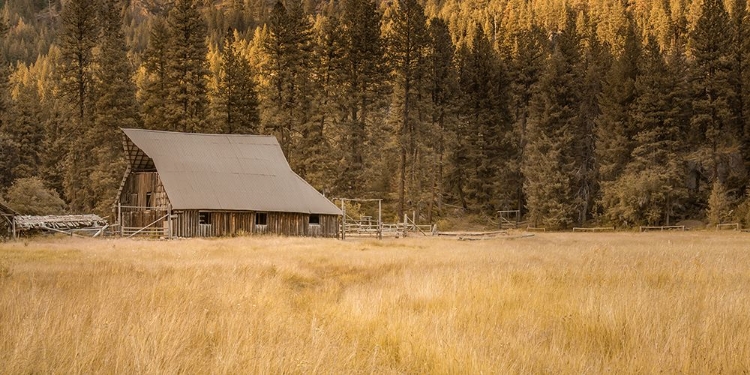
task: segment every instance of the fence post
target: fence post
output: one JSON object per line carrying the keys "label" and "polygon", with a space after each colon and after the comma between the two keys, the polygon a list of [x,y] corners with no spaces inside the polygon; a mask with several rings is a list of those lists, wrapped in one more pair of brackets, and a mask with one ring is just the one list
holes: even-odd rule
{"label": "fence post", "polygon": [[122,215],[121,202],[118,202],[117,211],[118,209],[118,219],[120,231],[120,236],[122,237],[124,233],[123,227],[124,227],[122,220]]}
{"label": "fence post", "polygon": [[382,239],[382,200],[379,199],[378,202],[378,239]]}
{"label": "fence post", "polygon": [[345,241],[346,221],[346,212],[345,199],[342,198],[341,202],[342,208],[342,226],[341,239]]}

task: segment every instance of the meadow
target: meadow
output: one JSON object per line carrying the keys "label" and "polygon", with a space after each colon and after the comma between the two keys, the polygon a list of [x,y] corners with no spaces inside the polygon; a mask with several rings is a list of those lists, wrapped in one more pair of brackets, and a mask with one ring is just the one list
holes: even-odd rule
{"label": "meadow", "polygon": [[50,238],[0,244],[0,372],[7,374],[152,373],[365,374],[527,374],[541,373],[570,374],[631,373],[734,374],[750,372],[750,233],[708,231],[672,233],[540,233],[528,238],[499,238],[479,241],[433,238],[331,240],[269,237],[169,241]]}

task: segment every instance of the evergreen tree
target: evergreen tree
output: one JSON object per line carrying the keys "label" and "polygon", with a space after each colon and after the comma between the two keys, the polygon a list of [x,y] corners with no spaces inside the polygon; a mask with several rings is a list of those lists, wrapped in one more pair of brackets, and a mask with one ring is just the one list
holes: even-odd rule
{"label": "evergreen tree", "polygon": [[429,23],[430,46],[428,56],[431,72],[430,90],[431,94],[432,129],[437,133],[432,141],[435,152],[435,156],[431,186],[432,190],[428,208],[428,222],[432,222],[433,205],[437,203],[437,212],[442,212],[443,189],[445,174],[445,166],[447,159],[447,146],[451,137],[447,134],[454,126],[454,121],[457,110],[456,97],[458,86],[458,73],[454,64],[455,48],[451,39],[447,23],[437,18],[433,18]]}
{"label": "evergreen tree", "polygon": [[274,5],[268,24],[269,36],[263,48],[270,61],[268,65],[269,84],[266,88],[263,120],[265,131],[277,136],[283,151],[293,168],[305,161],[298,161],[293,151],[297,149],[301,128],[310,120],[309,101],[310,76],[309,65],[311,54],[311,25],[300,4],[295,4],[288,8],[280,1]]}
{"label": "evergreen tree", "polygon": [[155,17],[151,25],[148,45],[143,57],[143,67],[146,73],[145,82],[140,94],[140,100],[144,125],[147,129],[166,130],[174,130],[175,128],[167,123],[164,106],[167,102],[169,80],[167,76],[168,68],[168,51],[170,47],[170,36],[168,26],[165,19],[161,17]]}
{"label": "evergreen tree", "polygon": [[729,162],[738,148],[736,141],[741,134],[738,124],[732,114],[731,102],[735,96],[730,81],[732,69],[729,38],[732,34],[728,15],[721,0],[704,0],[702,7],[702,12],[690,36],[690,51],[693,58],[691,69],[692,96],[691,141],[698,148],[690,158],[707,169],[707,177],[709,181],[719,180],[725,183],[734,171]]}
{"label": "evergreen tree", "polygon": [[729,79],[732,89],[732,97],[730,101],[730,107],[732,111],[733,120],[736,124],[741,135],[740,142],[741,152],[744,162],[744,167],[746,171],[750,170],[750,116],[748,112],[750,108],[747,103],[750,97],[750,15],[747,11],[747,0],[733,0],[730,20],[732,33],[731,44],[731,73]]}
{"label": "evergreen tree", "polygon": [[298,155],[304,163],[299,164],[297,172],[311,184],[325,193],[335,190],[335,180],[337,176],[336,164],[340,158],[340,149],[331,146],[340,142],[337,138],[340,117],[343,117],[341,109],[344,98],[340,89],[343,60],[343,37],[340,23],[333,1],[326,8],[323,14],[317,17],[313,27],[313,42],[311,72],[311,115],[311,119],[301,126],[301,136]]}
{"label": "evergreen tree", "polygon": [[468,56],[463,66],[460,83],[463,102],[461,111],[462,119],[468,128],[470,151],[465,167],[470,171],[467,186],[467,196],[476,206],[486,213],[493,214],[495,210],[501,208],[501,203],[517,202],[516,191],[512,185],[505,185],[506,178],[501,178],[501,172],[508,171],[505,162],[514,158],[514,147],[509,141],[512,136],[510,122],[508,84],[503,65],[481,28],[477,26]]}
{"label": "evergreen tree", "polygon": [[622,53],[616,58],[606,75],[602,93],[599,97],[599,105],[601,113],[596,122],[596,151],[598,171],[598,179],[602,194],[609,195],[611,190],[618,188],[616,181],[622,173],[629,160],[634,147],[633,140],[634,133],[631,112],[633,104],[636,99],[635,82],[638,76],[638,62],[641,57],[639,38],[635,28],[634,20],[630,19],[624,32],[625,38]]}
{"label": "evergreen tree", "polygon": [[576,192],[574,188],[574,178],[578,166],[576,162],[576,136],[580,134],[581,85],[580,58],[578,47],[580,39],[575,30],[573,18],[569,14],[566,28],[552,37],[553,46],[544,71],[541,76],[531,103],[528,131],[528,141],[522,170],[526,179],[523,189],[526,195],[529,220],[535,225],[541,224],[551,228],[562,228],[570,226],[575,220],[576,206]]}
{"label": "evergreen tree", "polygon": [[425,118],[421,117],[423,106],[427,97],[425,91],[426,82],[425,77],[427,73],[426,55],[429,37],[423,8],[414,0],[398,0],[389,9],[386,34],[387,42],[387,56],[390,62],[392,71],[391,75],[394,88],[391,106],[391,122],[395,130],[399,153],[398,178],[398,203],[397,210],[398,216],[402,217],[407,207],[407,192],[411,207],[418,208],[421,201],[421,169],[420,161],[423,156],[420,149],[424,140],[432,135],[425,133]]}
{"label": "evergreen tree", "polygon": [[20,64],[13,76],[13,93],[4,123],[0,128],[0,132],[6,133],[20,149],[19,159],[12,169],[12,179],[25,178],[41,175],[41,157],[43,153],[43,144],[44,132],[43,125],[40,115],[41,111],[40,98],[37,90],[36,83],[25,64]]}
{"label": "evergreen tree", "polygon": [[206,26],[195,0],[176,0],[167,17],[167,22],[170,33],[170,44],[167,50],[166,76],[167,80],[167,98],[164,109],[165,119],[170,130],[190,132],[203,132],[207,130],[206,121],[207,86],[206,79],[208,73],[206,37],[207,33]]}
{"label": "evergreen tree", "polygon": [[669,225],[675,209],[680,207],[686,195],[682,175],[685,169],[683,160],[684,146],[682,135],[686,118],[679,116],[685,110],[686,96],[682,77],[675,77],[661,54],[659,44],[651,37],[641,58],[638,68],[642,73],[638,76],[634,85],[635,100],[632,105],[633,148],[629,162],[611,186],[603,192],[604,214],[608,221],[618,225],[648,224],[653,225],[664,224]]}
{"label": "evergreen tree", "polygon": [[381,99],[387,79],[384,57],[384,42],[380,34],[381,18],[375,2],[370,0],[343,0],[339,24],[342,36],[342,51],[340,71],[340,86],[344,93],[340,99],[342,109],[341,138],[342,157],[339,166],[340,173],[337,183],[338,189],[357,196],[365,193],[368,182],[366,177],[371,170],[373,161],[367,161],[367,154],[379,149],[377,143],[381,140],[368,136],[372,130],[367,128],[380,126],[375,119],[384,103]]}
{"label": "evergreen tree", "polygon": [[216,110],[219,122],[218,127],[219,132],[230,134],[257,134],[259,121],[258,106],[258,99],[248,61],[240,52],[235,43],[235,30],[229,28],[224,37],[223,47],[220,54],[221,58],[221,69],[217,93],[218,103]]}
{"label": "evergreen tree", "polygon": [[120,1],[112,0],[103,4],[101,13],[102,33],[99,39],[99,53],[97,57],[97,68],[95,72],[95,83],[100,94],[96,101],[96,112],[94,124],[86,134],[95,158],[95,166],[90,177],[91,183],[86,187],[91,189],[92,205],[98,213],[105,215],[112,212],[116,193],[126,168],[126,161],[123,153],[120,129],[139,127],[140,123],[130,62],[127,55],[127,48],[122,30],[122,20],[121,13],[123,5]]}
{"label": "evergreen tree", "polygon": [[58,39],[61,54],[58,68],[61,92],[75,108],[76,122],[76,127],[70,130],[78,133],[85,131],[84,123],[92,118],[93,112],[93,89],[92,85],[94,62],[93,52],[100,31],[96,17],[98,10],[96,0],[70,0],[65,4],[61,16],[61,25],[62,29]]}
{"label": "evergreen tree", "polygon": [[539,26],[534,26],[527,30],[522,30],[515,33],[512,38],[512,46],[510,64],[511,88],[511,108],[515,110],[511,112],[514,123],[514,143],[518,149],[512,168],[515,173],[507,183],[514,186],[518,199],[513,208],[523,212],[525,208],[525,198],[523,190],[524,177],[521,172],[525,149],[527,142],[527,126],[529,115],[529,109],[535,86],[544,67],[548,44],[545,32]]}
{"label": "evergreen tree", "polygon": [[573,181],[575,193],[575,207],[577,215],[577,223],[582,226],[591,216],[594,212],[594,201],[599,189],[597,178],[596,151],[596,123],[601,113],[598,98],[602,93],[604,77],[611,64],[611,54],[599,40],[594,28],[590,26],[589,22],[581,21],[587,19],[587,15],[580,15],[579,20],[579,29],[584,28],[581,33],[584,37],[582,41],[583,57],[581,62],[582,82],[581,92],[587,94],[582,96],[579,121],[580,125],[576,127],[577,133],[574,134],[576,154],[576,169]]}
{"label": "evergreen tree", "polygon": [[70,105],[70,119],[63,133],[67,139],[63,143],[68,147],[63,164],[63,185],[66,198],[69,202],[73,212],[90,211],[93,200],[87,187],[95,162],[91,153],[81,151],[90,149],[85,134],[91,126],[94,113],[94,100],[95,96],[93,83],[94,65],[93,51],[100,32],[97,19],[98,9],[96,0],[71,0],[64,6],[61,17],[62,31],[58,38],[60,53],[59,65],[57,69],[60,93],[65,97]]}

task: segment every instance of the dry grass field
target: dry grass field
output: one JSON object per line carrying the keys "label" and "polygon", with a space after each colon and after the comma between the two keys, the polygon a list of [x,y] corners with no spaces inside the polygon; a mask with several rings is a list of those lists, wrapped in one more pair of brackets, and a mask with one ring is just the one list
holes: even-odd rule
{"label": "dry grass field", "polygon": [[0,244],[0,372],[8,374],[47,373],[208,373],[313,374],[317,373],[432,374],[548,373],[559,374],[639,373],[734,374],[750,372],[750,233],[687,232],[681,233],[554,234],[541,232],[534,237],[463,242],[452,239],[436,238],[346,241],[268,237],[177,241],[50,239]]}

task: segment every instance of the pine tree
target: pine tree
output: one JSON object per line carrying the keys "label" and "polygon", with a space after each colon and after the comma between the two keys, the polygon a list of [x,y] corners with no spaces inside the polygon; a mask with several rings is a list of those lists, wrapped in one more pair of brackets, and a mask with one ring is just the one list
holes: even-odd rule
{"label": "pine tree", "polygon": [[300,128],[310,120],[308,90],[310,86],[309,63],[311,51],[311,25],[300,4],[295,4],[288,8],[280,1],[275,4],[270,16],[268,26],[269,36],[264,46],[265,52],[270,60],[267,73],[271,78],[264,97],[263,126],[266,132],[276,135],[287,158],[294,169],[299,162],[294,154],[299,138]]}
{"label": "pine tree", "polygon": [[[743,158],[745,171],[750,171],[750,118],[748,102],[750,98],[750,15],[747,11],[747,0],[733,0],[730,20],[732,29],[731,48],[731,62],[732,66],[729,81],[732,87],[732,98],[729,105],[732,110],[733,120],[736,124],[741,135],[740,142],[740,152]],[[743,183],[747,184],[747,176],[745,176]]]}
{"label": "pine tree", "polygon": [[430,134],[424,134],[425,118],[421,117],[421,107],[426,99],[425,87],[426,83],[425,76],[427,74],[426,55],[429,37],[423,8],[414,0],[401,0],[392,4],[387,15],[387,56],[391,66],[394,89],[391,106],[392,110],[391,122],[395,130],[399,153],[398,178],[398,203],[397,210],[398,216],[402,217],[406,209],[408,193],[410,206],[418,208],[422,198],[421,193],[420,158],[424,155],[420,153],[421,144]]}
{"label": "pine tree", "polygon": [[220,54],[221,58],[221,69],[217,93],[218,105],[216,110],[219,121],[218,128],[221,133],[234,134],[257,134],[259,121],[258,106],[258,99],[249,63],[240,52],[235,43],[235,30],[229,28],[224,37],[223,47]]}
{"label": "pine tree", "polygon": [[102,33],[99,39],[99,53],[97,57],[97,68],[95,72],[95,83],[100,94],[96,101],[96,114],[94,123],[87,134],[95,159],[95,166],[90,177],[91,183],[86,187],[91,189],[92,204],[98,214],[105,215],[112,212],[115,196],[126,167],[126,161],[123,153],[120,129],[140,127],[135,93],[136,89],[132,79],[132,74],[123,32],[121,12],[123,4],[119,1],[113,0],[103,4],[101,13]]}
{"label": "pine tree", "polygon": [[338,177],[337,164],[341,157],[341,149],[332,145],[340,143],[339,121],[343,117],[342,104],[344,97],[341,87],[341,77],[343,69],[343,37],[338,15],[333,2],[330,2],[322,14],[317,15],[312,31],[313,37],[311,72],[311,119],[301,126],[301,137],[299,145],[298,158],[305,161],[298,166],[297,173],[314,186],[327,194],[335,190],[335,181]]}
{"label": "pine tree", "polygon": [[96,17],[98,10],[96,0],[69,0],[63,9],[61,17],[61,24],[62,30],[58,38],[58,43],[61,51],[60,64],[58,68],[61,92],[76,109],[76,127],[70,130],[79,132],[84,131],[84,123],[90,120],[93,114],[93,102],[92,87],[94,62],[93,51],[96,45],[96,41],[100,31]]}
{"label": "pine tree", "polygon": [[531,103],[528,131],[528,141],[522,170],[526,179],[524,189],[527,199],[528,218],[536,225],[542,224],[551,228],[562,228],[570,226],[576,219],[576,191],[574,191],[574,178],[578,166],[576,162],[576,135],[580,134],[581,82],[579,43],[579,37],[576,32],[573,17],[569,15],[566,28],[555,35],[552,40],[553,46],[544,71],[541,76]]}
{"label": "pine tree", "polygon": [[633,141],[634,132],[632,123],[631,109],[636,98],[635,89],[635,81],[638,76],[638,62],[641,56],[640,45],[635,27],[634,20],[630,19],[624,32],[625,36],[624,46],[621,54],[617,56],[606,76],[602,94],[598,97],[601,113],[596,122],[596,151],[598,170],[598,180],[602,194],[609,195],[611,189],[617,189],[617,179],[622,173],[629,160],[634,146]]}
{"label": "pine tree", "polygon": [[508,186],[508,190],[500,189],[506,179],[501,177],[501,172],[507,171],[505,163],[513,158],[515,149],[510,142],[512,129],[510,124],[508,82],[503,65],[481,28],[477,26],[468,56],[465,59],[460,81],[463,100],[461,112],[462,121],[467,125],[470,144],[470,151],[466,166],[470,171],[467,187],[467,196],[478,208],[486,213],[492,213],[504,203],[517,201],[516,192],[513,186]]}
{"label": "pine tree", "polygon": [[582,96],[579,119],[580,123],[576,128],[577,132],[574,135],[576,152],[575,157],[576,170],[573,180],[575,195],[575,207],[577,214],[577,224],[582,225],[594,214],[595,198],[599,190],[597,177],[596,150],[596,123],[601,113],[598,99],[602,94],[604,77],[611,64],[611,56],[608,50],[599,40],[595,30],[587,20],[587,14],[579,15],[579,24],[578,29],[582,29],[582,58],[580,68],[582,72],[581,91],[586,94]]}
{"label": "pine tree", "polygon": [[94,57],[93,53],[99,33],[97,16],[98,9],[96,0],[70,0],[62,10],[61,20],[62,31],[58,38],[60,57],[57,69],[60,92],[70,105],[70,119],[63,133],[67,139],[62,142],[68,146],[63,165],[63,185],[66,197],[73,212],[91,211],[93,200],[87,187],[95,162],[91,153],[80,151],[89,149],[85,134],[92,125],[94,113],[94,100],[95,96],[93,84],[94,64]]}
{"label": "pine tree", "polygon": [[527,140],[527,127],[530,105],[535,86],[543,69],[548,46],[547,36],[542,28],[534,26],[527,30],[521,30],[512,36],[512,46],[510,64],[511,90],[511,108],[515,110],[511,112],[514,123],[514,143],[518,149],[511,169],[516,172],[507,183],[514,186],[518,199],[513,208],[522,212],[525,208],[525,198],[523,190],[524,178],[521,171]]}
{"label": "pine tree", "polygon": [[170,33],[170,45],[167,50],[167,63],[166,67],[167,87],[167,100],[165,104],[165,120],[171,130],[190,132],[203,132],[207,130],[206,119],[207,87],[206,78],[208,74],[206,35],[207,31],[206,26],[195,0],[176,0],[167,18],[167,22]]}
{"label": "pine tree", "polygon": [[145,81],[140,93],[142,113],[144,125],[147,129],[166,130],[174,130],[175,128],[167,123],[164,106],[167,102],[169,80],[167,76],[168,68],[168,51],[170,47],[170,36],[168,27],[165,19],[161,17],[155,17],[151,25],[148,45],[143,57],[143,67],[146,73]]}
{"label": "pine tree", "polygon": [[437,204],[438,214],[442,211],[443,188],[445,175],[445,165],[447,161],[447,146],[451,137],[447,134],[454,126],[454,122],[457,106],[458,73],[454,64],[455,48],[451,39],[447,23],[437,18],[432,18],[429,25],[430,45],[428,56],[431,72],[430,90],[431,94],[432,129],[437,133],[432,141],[435,152],[435,156],[431,186],[432,190],[428,208],[428,222],[432,222],[433,205]]}
{"label": "pine tree", "polygon": [[384,56],[384,41],[380,33],[381,19],[376,3],[370,0],[346,0],[342,3],[341,15],[339,20],[342,37],[342,51],[340,73],[341,78],[340,88],[345,91],[340,99],[342,110],[341,132],[342,138],[340,144],[342,156],[338,167],[341,172],[336,184],[338,189],[357,196],[365,193],[368,183],[367,178],[368,174],[374,174],[371,168],[374,160],[367,160],[367,156],[380,148],[378,144],[384,140],[371,137],[372,127],[379,127],[379,121],[375,120],[379,110],[384,104],[382,99],[387,80]]}
{"label": "pine tree", "polygon": [[634,100],[631,108],[633,140],[630,160],[610,187],[603,192],[602,202],[605,209],[604,214],[608,221],[618,225],[648,224],[652,225],[663,224],[669,225],[675,208],[680,207],[686,195],[683,179],[684,167],[683,155],[684,151],[681,123],[687,120],[679,115],[685,110],[686,94],[680,77],[676,77],[661,54],[659,44],[651,37],[643,52],[638,68],[642,72],[637,78],[634,85]]}
{"label": "pine tree", "polygon": [[41,110],[40,99],[36,85],[36,81],[25,64],[20,64],[12,77],[13,93],[7,113],[7,116],[0,127],[0,131],[10,137],[20,150],[19,159],[12,168],[12,179],[25,178],[41,175],[41,158],[43,151],[43,143],[44,133],[43,124],[40,117]]}
{"label": "pine tree", "polygon": [[702,12],[690,36],[690,51],[693,58],[691,69],[693,115],[691,119],[691,141],[697,149],[690,158],[705,167],[710,181],[719,180],[725,183],[732,172],[727,162],[738,148],[735,143],[741,133],[738,125],[732,115],[731,101],[735,96],[730,82],[731,68],[732,70],[729,38],[731,31],[728,15],[721,0],[704,0],[702,7]]}

